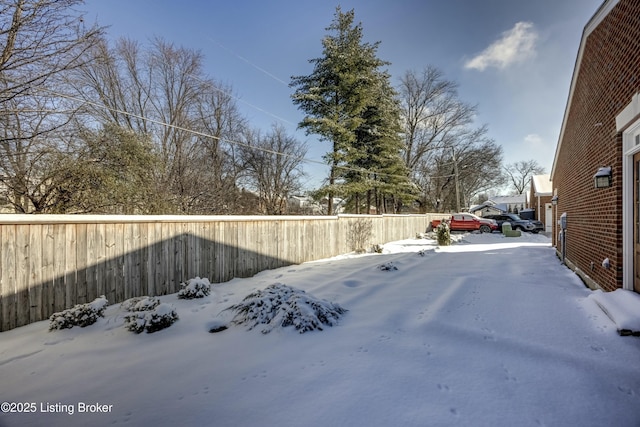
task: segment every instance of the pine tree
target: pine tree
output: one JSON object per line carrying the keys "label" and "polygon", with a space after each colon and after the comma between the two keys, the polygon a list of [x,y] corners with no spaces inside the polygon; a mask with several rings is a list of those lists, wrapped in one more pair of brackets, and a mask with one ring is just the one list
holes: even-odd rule
{"label": "pine tree", "polygon": [[[356,132],[357,137],[354,146],[355,158],[349,163],[357,169],[366,169],[368,173],[363,183],[366,191],[366,207],[368,212],[370,205],[375,205],[377,213],[384,213],[390,211],[396,212],[405,200],[410,199],[415,191],[409,177],[409,173],[402,159],[402,151],[403,145],[401,137],[400,109],[396,93],[391,86],[389,76],[385,71],[377,75],[377,84],[373,85],[375,102],[368,106],[363,115],[363,122]],[[356,195],[356,206],[359,206],[358,200],[360,196]],[[358,182],[357,174],[352,181]],[[392,206],[387,206],[388,201],[392,201]],[[355,213],[360,213],[357,207]]]}
{"label": "pine tree", "polygon": [[331,142],[333,146],[331,151],[324,157],[330,166],[329,184],[321,189],[320,193],[328,196],[329,202],[328,214],[332,214],[332,200],[335,194],[348,194],[361,189],[349,178],[350,174],[346,172],[351,169],[357,142],[357,132],[366,120],[366,111],[374,105],[380,73],[378,69],[389,64],[377,58],[376,53],[379,43],[363,43],[362,24],[354,25],[354,10],[344,13],[337,6],[334,20],[327,30],[332,33],[323,39],[323,57],[309,60],[314,66],[313,72],[307,76],[293,76],[291,84],[296,90],[292,97],[293,101],[306,115],[298,126],[306,129],[307,134],[318,134],[321,140]]}

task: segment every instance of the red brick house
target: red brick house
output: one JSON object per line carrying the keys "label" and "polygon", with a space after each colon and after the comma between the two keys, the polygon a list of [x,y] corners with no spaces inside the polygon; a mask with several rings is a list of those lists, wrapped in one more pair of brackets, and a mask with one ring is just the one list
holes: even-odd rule
{"label": "red brick house", "polygon": [[[610,291],[620,288],[640,291],[640,0],[607,0],[601,5],[584,29],[576,62],[551,174],[553,185],[554,211],[553,237],[559,254],[570,268],[574,269],[590,287]],[[559,226],[557,221],[566,212],[565,245],[559,238]]]}
{"label": "red brick house", "polygon": [[552,234],[553,220],[553,207],[552,203],[553,191],[553,187],[550,179],[550,175],[546,174],[541,175],[536,175],[531,178],[529,200],[529,208],[534,210],[534,219],[542,222],[545,226],[545,233]]}

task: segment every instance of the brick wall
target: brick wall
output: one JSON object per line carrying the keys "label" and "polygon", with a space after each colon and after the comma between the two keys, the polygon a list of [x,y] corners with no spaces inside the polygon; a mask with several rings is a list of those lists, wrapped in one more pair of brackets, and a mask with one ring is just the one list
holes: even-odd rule
{"label": "brick wall", "polygon": [[[554,186],[558,191],[557,214],[567,212],[567,258],[588,281],[606,290],[614,290],[622,285],[622,134],[616,132],[615,116],[630,102],[633,95],[640,91],[640,0],[621,0],[583,42],[584,51],[575,80],[575,86],[565,123],[561,146],[555,161]],[[595,189],[593,176],[601,166],[612,166],[612,188]],[[607,270],[600,265],[606,257],[610,260],[611,268]]]}

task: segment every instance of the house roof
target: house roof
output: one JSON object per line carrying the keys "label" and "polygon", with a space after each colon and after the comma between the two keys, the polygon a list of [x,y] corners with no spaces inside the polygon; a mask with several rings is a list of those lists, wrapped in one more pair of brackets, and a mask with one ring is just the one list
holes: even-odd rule
{"label": "house roof", "polygon": [[569,110],[571,105],[576,83],[579,73],[586,42],[588,37],[619,2],[621,0],[605,0],[585,26],[582,35],[571,81],[570,88],[560,132],[550,176],[552,181],[556,169],[558,157],[562,143],[565,129],[569,115]]}
{"label": "house roof", "polygon": [[495,205],[494,201],[488,200],[482,204],[473,206],[469,209],[469,212],[472,213],[483,210],[484,209],[492,209],[498,212],[506,212],[507,210]]}
{"label": "house roof", "polygon": [[531,181],[532,188],[535,196],[541,196],[552,195],[553,190],[553,186],[549,174],[544,174],[542,175],[538,175],[532,176]]}
{"label": "house roof", "polygon": [[522,193],[524,194],[520,194],[508,196],[497,196],[491,197],[490,201],[494,202],[494,205],[503,204],[521,204],[526,203],[527,199],[527,194]]}

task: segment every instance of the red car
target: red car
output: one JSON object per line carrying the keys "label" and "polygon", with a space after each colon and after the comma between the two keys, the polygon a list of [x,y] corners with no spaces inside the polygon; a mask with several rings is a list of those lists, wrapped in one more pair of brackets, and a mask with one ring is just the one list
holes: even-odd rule
{"label": "red car", "polygon": [[[450,230],[455,231],[479,231],[483,233],[489,233],[498,229],[498,225],[495,220],[483,218],[477,216],[469,213],[457,213],[452,215],[450,219],[444,220],[449,223]],[[434,220],[431,227],[435,228],[440,224],[441,220]]]}

